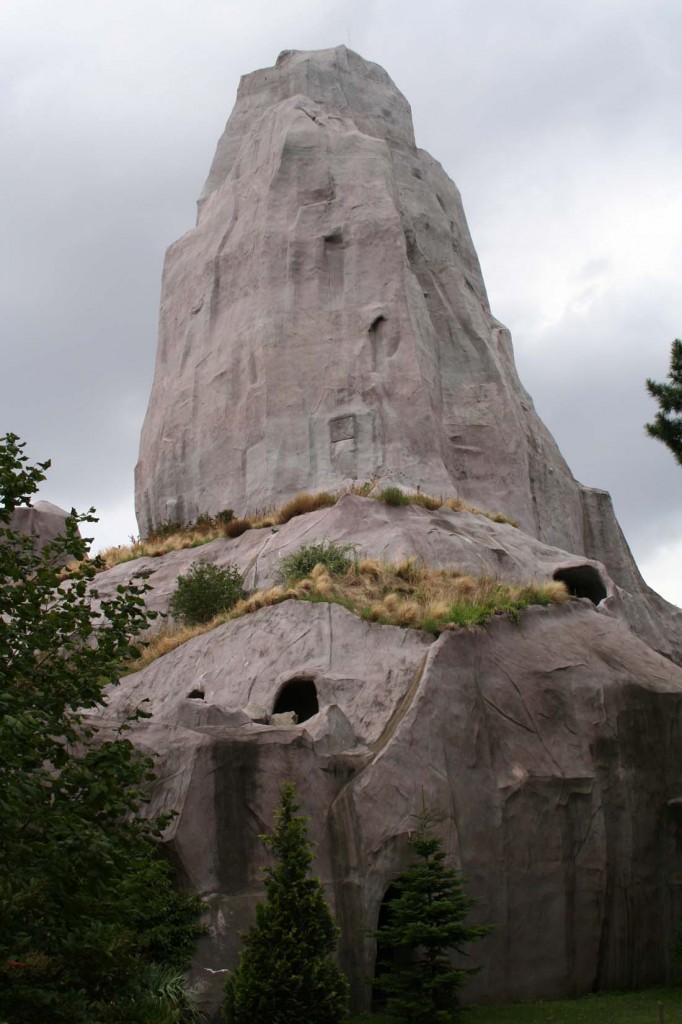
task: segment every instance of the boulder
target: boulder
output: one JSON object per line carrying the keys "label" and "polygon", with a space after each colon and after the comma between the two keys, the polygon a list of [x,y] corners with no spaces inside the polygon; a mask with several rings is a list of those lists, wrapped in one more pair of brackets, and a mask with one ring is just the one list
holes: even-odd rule
{"label": "boulder", "polygon": [[11,517],[10,528],[17,532],[33,536],[36,548],[40,551],[47,544],[64,535],[65,529],[65,521],[70,513],[49,501],[39,501],[31,506],[21,506],[15,509]]}
{"label": "boulder", "polygon": [[294,726],[298,724],[298,715],[293,711],[287,711],[285,712],[273,713],[269,720],[269,725],[274,726]]}

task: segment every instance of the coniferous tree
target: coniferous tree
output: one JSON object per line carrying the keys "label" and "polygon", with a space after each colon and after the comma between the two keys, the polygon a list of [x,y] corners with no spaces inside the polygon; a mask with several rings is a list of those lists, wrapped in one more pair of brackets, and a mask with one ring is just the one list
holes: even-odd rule
{"label": "coniferous tree", "polygon": [[313,855],[304,817],[297,814],[296,791],[292,782],[282,785],[280,806],[276,813],[274,833],[261,837],[277,859],[275,866],[265,870],[266,901],[256,907],[256,923],[246,936],[236,971],[228,977],[222,1016],[230,1024],[336,1024],[345,1019],[348,985],[343,973],[330,958],[337,944],[338,932],[319,880],[308,874]]}
{"label": "coniferous tree", "polygon": [[657,400],[660,410],[656,415],[653,422],[645,425],[648,434],[664,443],[672,452],[678,463],[682,465],[682,341],[677,339],[672,342],[671,355],[671,366],[668,376],[669,383],[659,383],[647,378],[646,386],[650,395]]}
{"label": "coniferous tree", "polygon": [[389,902],[387,922],[374,932],[380,948],[387,952],[387,958],[378,963],[375,988],[387,997],[386,1012],[415,1024],[449,1024],[457,1019],[458,1007],[457,992],[471,974],[478,969],[453,966],[450,951],[462,954],[466,945],[482,937],[492,929],[488,926],[477,926],[465,923],[469,910],[476,901],[465,894],[463,877],[456,869],[446,867],[442,839],[433,832],[431,815],[424,811],[418,818],[418,827],[408,842],[417,859],[392,883],[398,894]]}
{"label": "coniferous tree", "polygon": [[132,638],[149,623],[141,590],[123,590],[94,607],[92,585],[98,564],[87,561],[62,570],[69,559],[84,559],[89,545],[79,536],[78,523],[93,521],[91,513],[67,518],[64,534],[37,551],[33,538],[11,529],[12,513],[36,492],[50,463],[29,465],[17,435],[0,437],[0,1022],[11,1024],[168,1024],[187,1019],[181,979],[196,943],[199,900],[175,891],[170,870],[157,856],[157,839],[166,820],[147,820],[139,814],[153,773],[151,760],[139,757],[124,734],[103,741],[87,711],[105,702],[105,685],[115,684],[126,661],[135,654]]}

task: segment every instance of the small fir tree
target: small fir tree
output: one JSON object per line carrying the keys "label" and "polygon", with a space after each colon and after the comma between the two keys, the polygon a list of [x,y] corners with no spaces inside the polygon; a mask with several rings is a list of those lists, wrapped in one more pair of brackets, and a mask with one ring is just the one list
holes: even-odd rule
{"label": "small fir tree", "polygon": [[671,366],[668,376],[669,383],[659,383],[647,378],[646,386],[650,395],[657,400],[660,410],[656,415],[653,422],[644,425],[648,434],[664,443],[672,452],[678,463],[682,465],[682,341],[677,339],[672,342],[671,355]]}
{"label": "small fir tree", "polygon": [[229,1024],[335,1024],[345,1019],[348,986],[344,975],[330,957],[337,945],[338,933],[319,879],[308,876],[313,855],[304,817],[297,814],[296,791],[292,782],[282,785],[281,803],[275,817],[274,833],[261,837],[275,855],[276,866],[265,870],[266,902],[256,907],[256,923],[246,936],[236,971],[228,977],[222,1015]]}
{"label": "small fir tree", "polygon": [[387,997],[386,1012],[416,1024],[447,1024],[457,1019],[458,1007],[457,992],[471,974],[478,970],[453,966],[449,950],[462,954],[467,944],[481,938],[491,930],[489,926],[475,926],[466,923],[468,912],[476,900],[465,895],[463,878],[457,870],[446,867],[442,839],[433,833],[431,816],[424,811],[418,818],[418,827],[408,842],[417,860],[392,883],[398,894],[388,905],[388,921],[374,933],[380,948],[387,951],[387,958],[379,962],[375,988]]}

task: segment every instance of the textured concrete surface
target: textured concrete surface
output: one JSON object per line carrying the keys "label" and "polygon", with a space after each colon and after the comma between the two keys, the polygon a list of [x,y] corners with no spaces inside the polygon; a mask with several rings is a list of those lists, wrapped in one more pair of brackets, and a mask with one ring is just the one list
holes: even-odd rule
{"label": "textured concrete surface", "polygon": [[383,70],[342,46],[330,50],[282,53],[275,66],[245,76],[202,194],[197,226],[169,248],[164,269],[156,369],[136,470],[136,504],[141,533],[168,519],[190,519],[231,506],[240,514],[284,500],[300,490],[334,487],[348,479],[385,478],[440,494],[450,494],[518,519],[526,532],[552,545],[611,564],[611,557],[632,568],[607,495],[581,487],[575,480],[517,377],[509,333],[492,315],[458,190],[439,164],[415,145],[409,105]]}
{"label": "textured concrete surface", "polygon": [[[467,873],[469,892],[481,898],[474,917],[499,926],[474,952],[473,960],[484,968],[469,986],[468,999],[503,999],[560,995],[656,982],[665,976],[673,925],[679,920],[679,801],[682,797],[682,670],[641,643],[622,620],[601,614],[586,598],[560,607],[528,610],[517,625],[501,618],[483,629],[442,634],[438,640],[422,632],[366,623],[340,607],[289,601],[216,628],[128,678],[113,693],[107,716],[116,720],[146,697],[155,717],[135,728],[135,742],[156,754],[159,779],[149,811],[179,810],[165,839],[186,884],[202,894],[209,908],[210,932],[200,945],[194,974],[209,1008],[218,1004],[224,968],[236,962],[240,932],[252,921],[266,859],[258,835],[269,829],[281,779],[295,780],[317,849],[316,864],[341,927],[340,961],[351,979],[354,1006],[361,1007],[369,995],[363,979],[373,971],[374,947],[363,931],[375,926],[383,895],[408,858],[407,838],[423,800],[437,814],[450,858]],[[243,709],[255,703],[270,713],[286,684],[304,679],[316,686],[319,712],[297,726],[255,725]]]}
{"label": "textured concrete surface", "polygon": [[[116,567],[95,581],[102,597],[133,578],[149,580],[148,605],[165,612],[179,575],[198,559],[239,566],[250,590],[273,584],[280,559],[313,539],[353,544],[358,553],[394,561],[413,555],[427,564],[519,581],[568,573],[582,598],[562,606],[526,611],[517,625],[500,618],[481,629],[432,635],[364,622],[338,606],[287,602],[226,624],[170,653],[114,689],[103,721],[109,727],[144,700],[155,715],[135,728],[135,742],[157,755],[159,776],[149,811],[178,810],[165,840],[186,884],[206,898],[211,927],[198,952],[195,975],[207,1006],[214,1009],[261,891],[265,852],[258,836],[270,827],[282,779],[295,780],[317,849],[316,863],[342,930],[340,961],[350,977],[355,1008],[366,1005],[375,952],[365,930],[375,926],[382,898],[408,858],[407,838],[423,800],[438,817],[450,857],[468,876],[479,919],[499,926],[473,953],[482,968],[466,995],[474,1000],[553,996],[660,982],[669,970],[669,939],[682,914],[679,880],[682,843],[682,613],[649,590],[639,575],[605,492],[585,488],[574,479],[516,375],[509,333],[492,316],[457,189],[434,159],[415,146],[409,105],[381,68],[342,47],[310,53],[284,52],[275,67],[245,76],[201,196],[197,226],[169,249],[164,270],[157,365],[135,476],[139,529],[229,507],[240,513],[279,503],[299,491],[338,487],[350,479],[391,481],[515,516],[519,529],[464,512],[387,506],[354,496],[278,527]],[[295,710],[297,725],[270,717]]]}

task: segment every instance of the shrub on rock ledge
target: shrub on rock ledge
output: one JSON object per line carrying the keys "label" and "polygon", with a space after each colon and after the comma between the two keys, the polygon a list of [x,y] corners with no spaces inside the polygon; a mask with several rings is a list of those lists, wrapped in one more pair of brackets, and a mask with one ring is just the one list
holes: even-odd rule
{"label": "shrub on rock ledge", "polygon": [[316,565],[322,565],[333,575],[342,575],[350,570],[353,563],[352,555],[353,545],[339,545],[329,541],[322,541],[301,546],[297,551],[281,560],[278,572],[279,579],[284,583],[288,583],[305,578],[311,574]]}
{"label": "shrub on rock ledge", "polygon": [[221,612],[229,610],[244,596],[243,579],[236,566],[232,565],[220,567],[212,563],[199,561],[193,564],[187,574],[178,578],[177,586],[170,603],[170,611],[173,616],[182,619],[188,626],[207,622]]}

